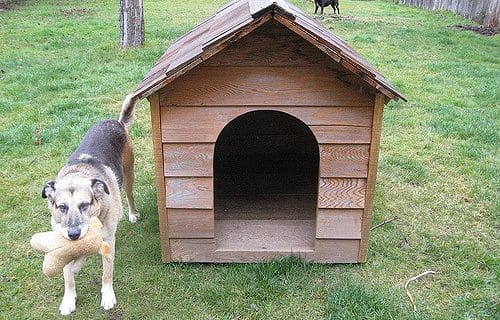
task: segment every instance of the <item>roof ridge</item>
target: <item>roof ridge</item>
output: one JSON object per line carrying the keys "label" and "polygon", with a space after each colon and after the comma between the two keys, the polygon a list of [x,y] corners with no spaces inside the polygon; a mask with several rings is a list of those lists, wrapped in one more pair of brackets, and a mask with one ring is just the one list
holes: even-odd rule
{"label": "roof ridge", "polygon": [[247,0],[250,8],[250,13],[253,18],[256,18],[264,14],[270,9],[279,9],[284,12],[289,14],[294,17],[294,16],[291,12],[290,4],[283,0]]}

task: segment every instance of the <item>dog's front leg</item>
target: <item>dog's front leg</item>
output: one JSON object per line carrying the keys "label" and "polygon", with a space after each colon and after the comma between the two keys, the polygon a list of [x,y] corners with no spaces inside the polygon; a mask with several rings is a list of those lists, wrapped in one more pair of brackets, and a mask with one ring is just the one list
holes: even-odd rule
{"label": "dog's front leg", "polygon": [[72,261],[63,268],[64,281],[65,285],[64,295],[61,303],[59,308],[61,315],[68,315],[76,310],[76,300],[77,296],[76,291],[75,274],[78,273],[83,266],[87,258],[80,258],[80,259]]}
{"label": "dog's front leg", "polygon": [[102,294],[101,305],[106,311],[114,307],[116,303],[116,299],[113,287],[113,269],[114,265],[115,245],[115,241],[114,236],[112,238],[106,241],[109,245],[111,249],[111,253],[108,257],[102,256],[103,270],[102,283],[102,287],[101,292]]}

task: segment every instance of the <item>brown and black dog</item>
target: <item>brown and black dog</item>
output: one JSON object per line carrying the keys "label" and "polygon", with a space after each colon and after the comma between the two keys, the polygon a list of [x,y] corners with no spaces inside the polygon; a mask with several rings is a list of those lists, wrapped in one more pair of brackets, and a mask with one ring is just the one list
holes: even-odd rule
{"label": "brown and black dog", "polygon": [[[113,287],[113,277],[115,242],[115,234],[119,220],[122,215],[122,205],[120,191],[123,184],[126,194],[129,210],[128,216],[131,223],[135,223],[139,216],[133,197],[134,169],[134,154],[132,142],[128,133],[133,120],[133,112],[136,101],[132,96],[127,96],[123,103],[119,120],[107,120],[96,124],[88,132],[65,166],[59,172],[56,179],[46,183],[42,191],[42,197],[47,199],[48,205],[51,212],[51,222],[53,230],[59,232],[67,239],[76,240],[84,237],[87,232],[90,218],[94,216],[98,217],[103,225],[103,239],[111,246],[111,259],[103,258],[102,292],[101,306],[106,310],[113,308],[116,303],[116,299]],[[76,296],[75,275],[83,266],[85,262],[85,257],[71,262],[63,268],[65,286],[64,295],[59,308],[61,314],[67,315],[76,310]]]}

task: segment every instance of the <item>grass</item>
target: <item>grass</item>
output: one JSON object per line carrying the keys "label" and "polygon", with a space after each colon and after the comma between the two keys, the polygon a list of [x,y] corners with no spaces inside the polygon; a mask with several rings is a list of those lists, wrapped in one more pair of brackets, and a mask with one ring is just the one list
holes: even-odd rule
{"label": "grass", "polygon": [[[365,265],[319,265],[290,258],[265,264],[237,265],[161,264],[149,114],[146,103],[141,103],[132,132],[137,151],[137,201],[144,219],[135,227],[122,220],[117,236],[118,247],[114,282],[119,305],[108,313],[99,308],[100,262],[94,256],[78,277],[78,299],[75,319],[468,319],[496,319],[500,318],[499,295],[499,228],[500,38],[483,36],[449,27],[455,24],[467,24],[466,20],[446,12],[433,12],[397,5],[390,1],[345,1],[341,3],[342,19],[336,18],[328,7],[318,20],[346,40],[404,93],[409,102],[390,103],[385,112],[373,222],[378,223],[396,215],[399,219],[372,232],[368,260]],[[100,1],[49,0],[41,2],[27,1],[0,12],[0,192],[0,319],[49,319],[58,317],[57,309],[62,295],[63,279],[46,279],[40,271],[42,257],[29,247],[30,235],[49,228],[49,214],[39,194],[43,184],[54,176],[90,126],[99,119],[116,118],[123,95],[132,91],[170,43],[215,11],[226,0],[202,0],[193,5],[185,1],[145,1],[146,45],[141,49],[119,50],[118,3]],[[424,278],[409,285],[418,303],[414,313],[402,287],[408,278],[429,269],[439,272],[436,276]],[[296,4],[312,15],[313,5],[295,0]]]}

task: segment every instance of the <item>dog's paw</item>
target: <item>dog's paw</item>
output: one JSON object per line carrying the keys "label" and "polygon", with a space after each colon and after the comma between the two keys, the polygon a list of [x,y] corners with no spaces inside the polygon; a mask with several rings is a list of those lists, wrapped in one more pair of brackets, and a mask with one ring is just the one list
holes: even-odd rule
{"label": "dog's paw", "polygon": [[61,315],[69,315],[76,310],[76,296],[70,295],[65,295],[63,298],[63,299],[59,308]]}
{"label": "dog's paw", "polygon": [[137,212],[131,213],[129,213],[129,221],[134,224],[139,220],[140,216],[139,212],[135,211]]}
{"label": "dog's paw", "polygon": [[115,294],[113,288],[106,288],[108,289],[103,288],[102,290],[102,294],[101,307],[103,307],[104,310],[109,310],[113,308],[116,304],[117,301],[116,300]]}

